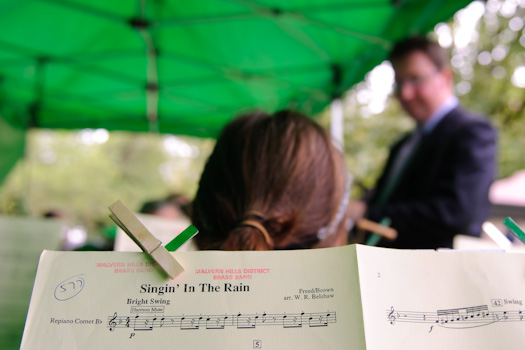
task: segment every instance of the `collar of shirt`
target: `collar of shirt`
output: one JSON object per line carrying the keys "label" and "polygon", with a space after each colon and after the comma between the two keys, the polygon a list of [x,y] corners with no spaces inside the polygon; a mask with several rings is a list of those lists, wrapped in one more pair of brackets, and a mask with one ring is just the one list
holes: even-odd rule
{"label": "collar of shirt", "polygon": [[450,96],[432,115],[422,127],[423,134],[429,134],[446,115],[455,108],[459,105],[459,99],[455,96]]}

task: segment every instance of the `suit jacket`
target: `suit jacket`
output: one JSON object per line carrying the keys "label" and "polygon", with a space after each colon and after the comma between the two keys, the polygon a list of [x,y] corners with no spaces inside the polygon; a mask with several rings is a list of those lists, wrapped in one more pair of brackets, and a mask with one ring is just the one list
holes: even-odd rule
{"label": "suit jacket", "polygon": [[428,135],[424,135],[409,161],[395,189],[384,204],[377,203],[377,197],[381,191],[396,155],[407,136],[398,141],[392,148],[383,173],[379,179],[374,193],[368,203],[367,218],[378,221],[385,217],[391,218],[391,226],[398,231],[398,238],[392,242],[381,241],[379,245],[393,248],[432,249],[443,247],[452,247],[453,235],[462,234],[480,236],[481,226],[488,216],[489,208],[488,192],[495,175],[496,133],[487,121],[461,108],[457,107],[447,114]]}

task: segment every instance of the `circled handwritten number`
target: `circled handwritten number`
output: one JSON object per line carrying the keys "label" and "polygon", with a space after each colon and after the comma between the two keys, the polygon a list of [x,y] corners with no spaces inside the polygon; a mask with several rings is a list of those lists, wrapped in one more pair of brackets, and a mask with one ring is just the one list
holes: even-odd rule
{"label": "circled handwritten number", "polygon": [[84,282],[83,274],[79,275],[75,275],[59,283],[55,289],[54,295],[57,300],[62,301],[68,300],[72,298],[81,292],[85,285],[85,280]]}

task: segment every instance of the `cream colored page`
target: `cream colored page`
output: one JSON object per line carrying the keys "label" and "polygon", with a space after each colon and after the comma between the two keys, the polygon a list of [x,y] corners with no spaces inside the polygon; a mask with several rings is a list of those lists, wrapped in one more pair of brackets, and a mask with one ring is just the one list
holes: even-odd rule
{"label": "cream colored page", "polygon": [[165,279],[142,253],[90,252],[44,252],[40,261],[21,349],[100,349],[119,348],[134,349],[174,347],[192,349],[365,349],[355,258],[355,246],[338,248],[294,251],[250,252],[185,252],[172,254],[185,268],[185,272],[174,280]]}
{"label": "cream colored page", "polygon": [[521,253],[430,251],[407,251],[359,246],[357,250],[359,266],[367,349],[523,349],[525,345],[525,277],[525,254]]}

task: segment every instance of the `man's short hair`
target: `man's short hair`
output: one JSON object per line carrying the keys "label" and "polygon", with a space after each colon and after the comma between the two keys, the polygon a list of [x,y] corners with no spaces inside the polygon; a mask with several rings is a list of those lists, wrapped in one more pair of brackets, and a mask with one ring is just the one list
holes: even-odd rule
{"label": "man's short hair", "polygon": [[426,54],[439,70],[449,67],[449,57],[448,52],[437,43],[424,36],[415,36],[413,37],[409,37],[395,43],[390,53],[389,58],[390,62],[394,62],[399,60],[416,51],[420,51]]}

